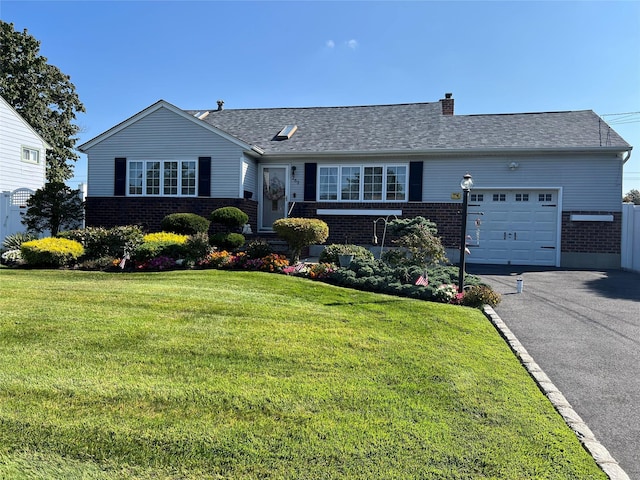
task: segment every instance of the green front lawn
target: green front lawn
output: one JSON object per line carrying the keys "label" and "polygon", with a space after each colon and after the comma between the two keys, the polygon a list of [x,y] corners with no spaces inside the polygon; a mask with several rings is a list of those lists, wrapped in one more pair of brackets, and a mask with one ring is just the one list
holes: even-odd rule
{"label": "green front lawn", "polygon": [[219,478],[356,479],[606,479],[483,315],[477,310],[349,290],[287,276],[253,272],[181,271],[158,273],[110,274],[91,272],[0,269],[0,478],[77,479],[215,479]]}

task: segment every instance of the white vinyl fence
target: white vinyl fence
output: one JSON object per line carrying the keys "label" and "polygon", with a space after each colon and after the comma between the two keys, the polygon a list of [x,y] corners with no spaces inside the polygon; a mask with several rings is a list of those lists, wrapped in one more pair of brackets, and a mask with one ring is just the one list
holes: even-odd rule
{"label": "white vinyl fence", "polygon": [[27,211],[27,201],[34,192],[33,190],[26,188],[20,188],[13,191],[5,191],[0,193],[0,247],[6,236],[26,231],[26,227],[21,223],[23,214]]}
{"label": "white vinyl fence", "polygon": [[621,265],[622,269],[640,272],[640,205],[635,205],[628,203],[624,203],[622,211],[622,233],[621,256]]}

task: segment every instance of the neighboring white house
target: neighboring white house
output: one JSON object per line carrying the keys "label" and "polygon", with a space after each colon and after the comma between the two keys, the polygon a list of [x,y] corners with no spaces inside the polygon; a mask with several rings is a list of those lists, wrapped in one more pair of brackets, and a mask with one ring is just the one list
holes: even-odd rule
{"label": "neighboring white house", "polygon": [[31,195],[45,184],[46,156],[46,149],[50,147],[45,140],[19,115],[13,107],[0,96],[0,245],[4,240],[5,236],[26,230],[21,221],[22,215],[26,210],[26,202]]}
{"label": "neighboring white house", "polygon": [[622,172],[632,147],[591,110],[479,115],[455,115],[452,95],[435,102],[390,105],[226,110],[220,101],[217,109],[184,110],[161,100],[79,147],[88,154],[87,225],[108,226],[139,223],[154,231],[164,216],[176,212],[191,212],[206,216],[218,206],[236,205],[247,213],[255,233],[268,236],[274,220],[288,216],[322,218],[330,227],[329,243],[371,244],[376,220],[383,218],[423,216],[435,222],[452,261],[460,247],[461,203],[460,179],[468,171],[474,178],[468,213],[468,262],[502,264],[602,268],[621,268]]}

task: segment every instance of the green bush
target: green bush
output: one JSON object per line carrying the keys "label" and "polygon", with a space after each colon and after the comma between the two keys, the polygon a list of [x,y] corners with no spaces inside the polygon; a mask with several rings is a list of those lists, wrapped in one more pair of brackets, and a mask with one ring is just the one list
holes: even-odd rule
{"label": "green bush", "polygon": [[72,265],[83,255],[84,251],[82,244],[76,241],[62,238],[47,237],[42,239],[29,241],[22,244],[20,249],[22,257],[28,265],[35,267],[51,267],[58,268]]}
{"label": "green bush", "polygon": [[201,232],[189,236],[187,240],[184,244],[185,259],[189,262],[194,263],[205,259],[211,251],[208,234]]}
{"label": "green bush", "polygon": [[374,255],[367,249],[361,246],[350,244],[332,244],[324,248],[319,257],[319,261],[323,263],[328,263],[339,264],[339,255],[353,255],[354,259],[374,259]]}
{"label": "green bush", "polygon": [[501,299],[500,295],[488,286],[484,285],[475,285],[468,289],[464,294],[462,301],[462,305],[478,308],[480,308],[484,305],[488,305],[494,307],[500,303]]}
{"label": "green bush", "polygon": [[136,247],[143,242],[143,230],[138,226],[119,226],[109,229],[98,227],[87,227],[83,229],[70,230],[59,233],[58,237],[77,241],[82,244],[85,250],[84,259],[98,259],[106,257],[121,258],[126,254],[134,251]]}
{"label": "green bush", "polygon": [[324,243],[329,235],[329,229],[327,224],[323,221],[318,219],[296,218],[285,218],[276,220],[273,224],[273,228],[276,234],[287,242],[290,248],[292,256],[292,263],[298,263],[303,248],[311,245]]}
{"label": "green bush", "polygon": [[208,230],[210,225],[210,221],[199,215],[192,213],[174,213],[164,217],[161,223],[161,228],[163,231],[186,235],[191,235],[199,233],[206,233]]}
{"label": "green bush", "polygon": [[244,251],[249,259],[259,259],[265,257],[274,253],[272,248],[269,243],[265,240],[261,239],[257,239],[249,243]]}
{"label": "green bush", "polygon": [[210,216],[211,221],[225,226],[231,229],[236,228],[240,228],[248,222],[248,215],[236,207],[227,206],[217,209],[212,212]]}
{"label": "green bush", "polygon": [[245,238],[242,234],[236,233],[218,233],[210,236],[210,244],[220,249],[230,250],[234,250],[238,249],[243,246],[245,242]]}

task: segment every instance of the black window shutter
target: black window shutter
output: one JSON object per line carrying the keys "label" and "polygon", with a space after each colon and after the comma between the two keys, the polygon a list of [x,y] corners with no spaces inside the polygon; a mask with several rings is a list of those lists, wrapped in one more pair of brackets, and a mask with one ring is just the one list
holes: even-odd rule
{"label": "black window shutter", "polygon": [[198,179],[198,197],[211,197],[211,157],[198,157],[198,170],[199,174]]}
{"label": "black window shutter", "polygon": [[114,174],[114,196],[126,196],[126,158],[115,158]]}
{"label": "black window shutter", "polygon": [[417,161],[415,162],[410,162],[409,169],[409,191],[408,200],[412,202],[422,202],[423,180],[423,167],[424,163],[421,161]]}
{"label": "black window shutter", "polygon": [[304,201],[316,201],[316,191],[317,169],[317,163],[305,163],[304,182]]}

